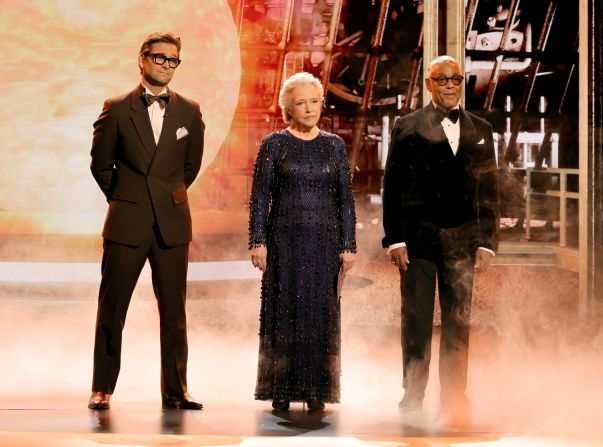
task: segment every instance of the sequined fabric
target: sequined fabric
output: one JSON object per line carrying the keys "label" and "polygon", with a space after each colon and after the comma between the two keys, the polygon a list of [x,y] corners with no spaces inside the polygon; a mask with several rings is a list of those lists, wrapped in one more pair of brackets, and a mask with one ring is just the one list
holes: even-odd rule
{"label": "sequined fabric", "polygon": [[256,160],[250,206],[249,245],[266,244],[268,253],[267,270],[262,277],[258,374],[255,396],[258,400],[287,399],[294,401],[320,400],[326,402],[338,402],[340,394],[340,306],[336,288],[340,253],[344,251],[356,252],[355,231],[355,214],[345,144],[338,136],[323,131],[313,140],[301,140],[285,129],[268,135],[261,146]]}

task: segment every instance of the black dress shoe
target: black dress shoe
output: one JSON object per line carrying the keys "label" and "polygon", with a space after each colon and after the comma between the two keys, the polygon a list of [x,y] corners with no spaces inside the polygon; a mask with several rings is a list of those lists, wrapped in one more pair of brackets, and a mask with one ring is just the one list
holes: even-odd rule
{"label": "black dress shoe", "polygon": [[317,400],[309,400],[307,401],[308,411],[321,411],[325,409],[325,405],[323,401]]}
{"label": "black dress shoe", "polygon": [[194,401],[191,396],[187,393],[180,397],[176,397],[167,395],[162,395],[162,408],[165,410],[169,410],[173,409],[180,410],[201,410],[203,407],[202,403]]}
{"label": "black dress shoe", "polygon": [[286,411],[289,410],[290,406],[290,401],[285,399],[281,400],[275,399],[272,403],[272,408],[276,410],[282,411]]}
{"label": "black dress shoe", "polygon": [[89,400],[88,404],[88,408],[96,410],[105,410],[110,408],[110,399],[111,395],[106,393],[101,392],[93,391]]}

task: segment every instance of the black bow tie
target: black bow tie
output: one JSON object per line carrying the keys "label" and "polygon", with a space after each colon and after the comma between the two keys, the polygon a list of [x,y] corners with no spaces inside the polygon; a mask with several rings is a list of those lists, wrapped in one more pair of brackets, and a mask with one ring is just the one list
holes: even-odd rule
{"label": "black bow tie", "polygon": [[148,107],[154,103],[154,102],[159,101],[161,106],[164,107],[166,106],[170,99],[170,95],[168,93],[164,93],[156,96],[148,93],[144,93],[143,95],[143,99]]}
{"label": "black bow tie", "polygon": [[441,122],[444,118],[448,118],[451,122],[455,123],[458,121],[460,113],[460,109],[458,108],[453,109],[449,110],[445,110],[438,107],[435,111],[437,115],[438,119],[438,122]]}

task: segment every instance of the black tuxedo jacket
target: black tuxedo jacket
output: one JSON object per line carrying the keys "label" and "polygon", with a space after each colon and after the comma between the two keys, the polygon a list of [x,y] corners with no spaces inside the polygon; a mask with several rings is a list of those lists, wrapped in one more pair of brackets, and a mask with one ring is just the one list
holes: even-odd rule
{"label": "black tuxedo jacket", "polygon": [[198,174],[201,164],[204,140],[204,125],[198,104],[170,90],[170,100],[165,109],[163,126],[159,142],[155,143],[147,108],[142,98],[144,88],[140,85],[131,92],[105,101],[103,111],[94,125],[94,133],[91,153],[91,172],[109,202],[109,207],[103,231],[103,237],[108,240],[137,247],[145,241],[156,223],[164,243],[169,246],[174,246],[189,243],[192,237],[192,227],[187,195],[187,190]]}
{"label": "black tuxedo jacket", "polygon": [[496,251],[498,244],[498,180],[491,124],[468,111],[460,110],[460,137],[457,155],[453,153],[432,103],[425,107],[398,119],[393,128],[389,152],[384,175],[383,192],[384,226],[385,234],[382,246],[387,247],[395,243],[405,242],[411,257],[429,257],[429,252],[438,239],[438,233],[441,228],[463,227],[467,249],[474,253],[479,246]]}

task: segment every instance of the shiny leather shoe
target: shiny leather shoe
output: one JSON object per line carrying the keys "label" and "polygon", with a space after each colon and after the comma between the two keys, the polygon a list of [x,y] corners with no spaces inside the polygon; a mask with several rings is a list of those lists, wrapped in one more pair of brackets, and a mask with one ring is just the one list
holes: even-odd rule
{"label": "shiny leather shoe", "polygon": [[290,401],[285,399],[283,400],[274,399],[272,403],[272,407],[274,410],[285,411],[289,410],[290,406]]}
{"label": "shiny leather shoe", "polygon": [[102,392],[93,391],[89,400],[88,404],[88,408],[96,410],[105,410],[110,408],[110,400],[111,394],[107,394]]}
{"label": "shiny leather shoe", "polygon": [[308,400],[307,403],[308,411],[321,411],[325,409],[325,405],[323,401],[317,400]]}
{"label": "shiny leather shoe", "polygon": [[203,407],[202,403],[194,401],[192,397],[188,393],[184,393],[181,397],[177,397],[166,395],[162,395],[162,408],[165,410],[169,410],[173,409],[180,410],[201,410]]}

